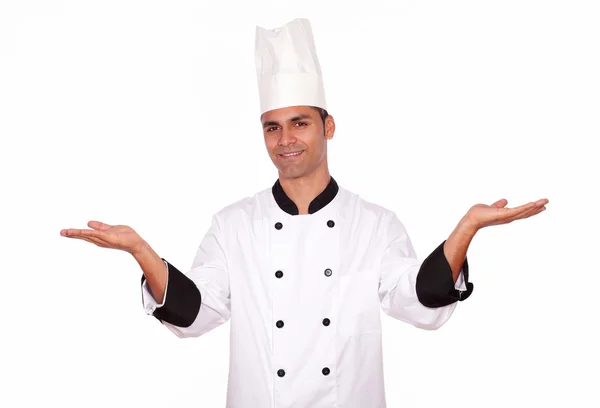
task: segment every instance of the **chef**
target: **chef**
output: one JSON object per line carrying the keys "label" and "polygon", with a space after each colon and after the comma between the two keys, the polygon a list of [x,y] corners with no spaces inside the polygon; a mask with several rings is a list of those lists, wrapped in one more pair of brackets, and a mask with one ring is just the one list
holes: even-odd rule
{"label": "chef", "polygon": [[[211,224],[198,249],[190,270],[181,270],[155,252],[130,229],[131,242],[124,240],[123,226],[112,226],[94,221],[89,223],[93,230],[69,230],[62,235],[85,239],[98,245],[129,250],[143,269],[141,285],[144,310],[180,338],[200,336],[230,321],[230,360],[227,399],[227,408],[386,408],[383,372],[381,310],[393,318],[424,330],[436,330],[448,321],[458,305],[472,294],[466,251],[478,229],[529,217],[544,210],[547,199],[508,209],[504,199],[490,205],[478,204],[469,209],[451,234],[422,261],[418,260],[404,225],[394,212],[366,200],[340,186],[328,171],[327,144],[334,135],[335,121],[327,111],[322,75],[309,20],[296,19],[276,29],[256,28],[256,64],[260,104],[260,118],[267,152],[279,173],[274,185],[228,206],[212,216]],[[119,244],[114,232],[121,227]]]}

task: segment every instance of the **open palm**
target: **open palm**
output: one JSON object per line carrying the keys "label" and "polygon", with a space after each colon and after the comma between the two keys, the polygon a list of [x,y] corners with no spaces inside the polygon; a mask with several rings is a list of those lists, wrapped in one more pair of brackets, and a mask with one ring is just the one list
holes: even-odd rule
{"label": "open palm", "polygon": [[542,199],[512,208],[505,208],[508,203],[506,199],[500,199],[491,205],[477,204],[470,208],[466,216],[469,222],[477,228],[483,228],[489,226],[509,223],[519,219],[524,219],[540,213],[546,209],[545,205],[550,201],[547,199]]}
{"label": "open palm", "polygon": [[89,221],[87,225],[93,229],[65,229],[61,230],[61,235],[66,237],[79,239],[93,243],[100,247],[122,250],[131,253],[139,249],[144,242],[134,229],[125,225],[111,225],[96,221]]}

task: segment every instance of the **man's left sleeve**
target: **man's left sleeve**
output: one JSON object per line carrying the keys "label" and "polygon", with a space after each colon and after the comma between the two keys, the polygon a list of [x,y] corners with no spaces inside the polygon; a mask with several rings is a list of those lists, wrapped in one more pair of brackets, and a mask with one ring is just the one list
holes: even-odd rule
{"label": "man's left sleeve", "polygon": [[382,310],[388,315],[394,318],[411,324],[416,327],[428,330],[436,330],[447,322],[458,304],[457,300],[463,300],[467,298],[472,290],[472,285],[468,281],[468,267],[465,259],[460,280],[454,283],[451,269],[443,253],[443,244],[438,247],[431,255],[421,262],[418,258],[405,227],[395,214],[391,213],[381,224],[387,226],[384,230],[386,245],[379,267],[379,280],[378,291]]}
{"label": "man's left sleeve", "polygon": [[458,301],[463,301],[469,297],[473,290],[473,285],[469,280],[469,267],[467,257],[464,261],[456,283],[453,280],[451,268],[443,250],[445,240],[424,260],[420,267],[416,281],[416,291],[419,301],[425,306],[433,308],[441,307],[449,305]]}

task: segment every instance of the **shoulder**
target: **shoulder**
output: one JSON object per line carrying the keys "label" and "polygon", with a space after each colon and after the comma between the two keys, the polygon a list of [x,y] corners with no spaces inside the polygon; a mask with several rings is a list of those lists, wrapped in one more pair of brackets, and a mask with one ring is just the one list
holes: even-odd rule
{"label": "shoulder", "polygon": [[392,241],[399,237],[405,238],[408,234],[405,225],[398,216],[395,211],[381,204],[370,201],[365,199],[359,195],[348,190],[340,188],[342,207],[341,205],[343,215],[346,220],[355,227],[361,229],[365,228],[373,234],[387,241]]}
{"label": "shoulder", "polygon": [[266,204],[268,201],[268,194],[271,194],[271,187],[262,190],[250,196],[244,197],[223,207],[213,215],[213,222],[224,223],[236,222],[240,223],[243,219],[254,218],[258,212],[265,208]]}
{"label": "shoulder", "polygon": [[342,203],[342,208],[349,213],[348,215],[352,217],[360,217],[358,218],[366,217],[370,219],[384,220],[389,220],[393,218],[397,218],[395,212],[389,208],[377,203],[365,199],[358,194],[344,188],[340,187],[339,192]]}

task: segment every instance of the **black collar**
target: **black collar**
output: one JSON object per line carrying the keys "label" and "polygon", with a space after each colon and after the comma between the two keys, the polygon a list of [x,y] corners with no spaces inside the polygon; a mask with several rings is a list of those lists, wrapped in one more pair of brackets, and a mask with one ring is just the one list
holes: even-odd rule
{"label": "black collar", "polygon": [[[310,204],[308,210],[309,214],[313,214],[323,208],[333,200],[339,191],[339,186],[332,176],[327,186]],[[284,191],[278,178],[272,188],[272,193],[277,204],[283,211],[291,215],[299,215],[299,210],[297,206],[287,195]]]}

